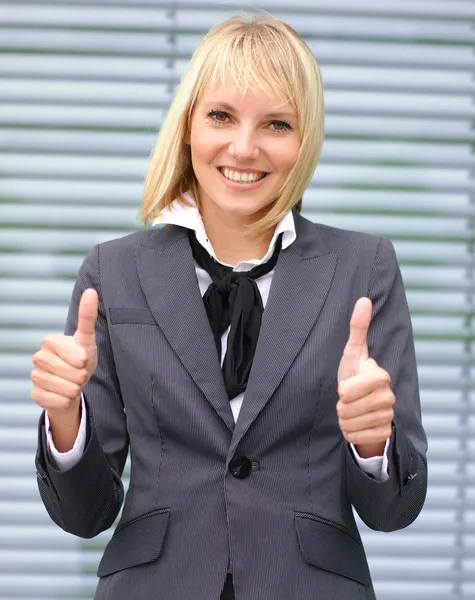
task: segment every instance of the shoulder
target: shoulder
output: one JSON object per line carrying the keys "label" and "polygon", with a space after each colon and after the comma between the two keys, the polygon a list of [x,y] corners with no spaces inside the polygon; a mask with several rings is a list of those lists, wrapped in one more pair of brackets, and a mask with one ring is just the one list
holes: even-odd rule
{"label": "shoulder", "polygon": [[127,250],[132,250],[136,247],[141,245],[147,241],[154,233],[155,229],[146,229],[138,231],[126,235],[122,237],[112,239],[98,244],[99,253],[108,253]]}
{"label": "shoulder", "polygon": [[117,268],[122,269],[126,269],[132,266],[135,254],[135,249],[145,244],[157,233],[157,228],[153,229],[145,229],[128,234],[121,237],[115,238],[96,244],[85,256],[81,267],[81,271],[87,271],[92,270],[100,272],[102,267],[106,266],[109,270]]}
{"label": "shoulder", "polygon": [[180,228],[166,225],[141,230],[116,238],[102,242],[93,247],[85,258],[88,259],[98,259],[102,262],[103,260],[114,261],[120,260],[127,256],[133,257],[136,249],[143,246],[160,250],[162,250],[178,238],[184,235]]}
{"label": "shoulder", "polygon": [[336,254],[341,261],[346,259],[351,262],[364,260],[366,262],[371,259],[376,260],[382,255],[390,259],[395,259],[395,253],[393,245],[389,239],[365,233],[352,230],[343,229],[311,221],[299,215],[296,218],[296,231],[302,245],[308,247],[317,247],[321,253]]}

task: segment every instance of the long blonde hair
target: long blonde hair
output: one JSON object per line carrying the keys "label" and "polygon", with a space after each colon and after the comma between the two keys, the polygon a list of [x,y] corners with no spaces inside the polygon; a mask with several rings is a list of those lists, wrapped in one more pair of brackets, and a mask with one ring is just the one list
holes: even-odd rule
{"label": "long blonde hair", "polygon": [[277,198],[265,216],[251,226],[249,231],[263,232],[273,228],[290,208],[295,207],[300,211],[302,195],[309,183],[318,162],[324,137],[324,112],[323,89],[319,67],[309,48],[301,37],[288,25],[270,16],[253,16],[245,15],[230,18],[209,31],[195,51],[178,87],[158,136],[145,181],[144,196],[139,216],[146,223],[176,199],[186,204],[183,194],[189,190],[199,207],[198,184],[192,166],[190,148],[186,141],[194,108],[206,87],[223,82],[230,73],[241,92],[271,89],[283,101],[288,100],[297,112],[302,143],[296,161],[279,191]]}

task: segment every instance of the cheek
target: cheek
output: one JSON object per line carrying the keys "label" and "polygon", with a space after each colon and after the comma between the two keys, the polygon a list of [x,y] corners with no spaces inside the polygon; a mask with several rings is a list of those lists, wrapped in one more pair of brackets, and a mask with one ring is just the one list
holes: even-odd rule
{"label": "cheek", "polygon": [[190,138],[190,145],[193,162],[199,162],[204,163],[211,162],[216,157],[220,150],[221,146],[219,141],[213,133],[206,129],[198,127],[192,130]]}
{"label": "cheek", "polygon": [[272,153],[274,168],[283,174],[291,170],[297,159],[300,146],[300,142],[287,139],[282,141],[279,145],[274,145]]}

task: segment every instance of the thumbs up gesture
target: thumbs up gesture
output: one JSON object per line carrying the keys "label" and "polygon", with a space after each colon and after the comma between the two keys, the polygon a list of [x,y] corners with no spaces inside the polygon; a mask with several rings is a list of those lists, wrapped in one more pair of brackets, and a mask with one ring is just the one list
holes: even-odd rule
{"label": "thumbs up gesture", "polygon": [[338,395],[337,412],[340,428],[345,439],[354,444],[361,458],[382,455],[386,440],[391,436],[395,397],[390,387],[391,379],[390,375],[368,356],[367,336],[371,320],[372,304],[370,298],[360,298],[355,305],[350,324],[350,334],[341,359],[338,371]]}
{"label": "thumbs up gesture", "polygon": [[86,289],[83,293],[79,304],[77,329],[73,336],[67,336],[59,334],[44,336],[40,350],[33,355],[34,369],[30,372],[33,385],[31,397],[37,404],[48,411],[49,417],[70,415],[77,418],[80,411],[81,394],[84,387],[94,372],[97,366],[97,351],[95,339],[95,327],[98,311],[98,295],[94,289]]}

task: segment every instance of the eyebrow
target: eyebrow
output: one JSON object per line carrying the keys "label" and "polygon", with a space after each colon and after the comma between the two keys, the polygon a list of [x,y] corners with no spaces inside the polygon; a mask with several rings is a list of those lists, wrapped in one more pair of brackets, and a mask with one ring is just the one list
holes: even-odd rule
{"label": "eyebrow", "polygon": [[[296,118],[296,113],[292,111],[288,111],[282,110],[284,111],[274,111],[265,115],[264,114],[264,118],[275,118],[279,117]],[[218,101],[214,102],[210,101],[205,103],[207,105],[218,106],[225,109],[231,112],[236,112],[236,110],[233,106],[228,103],[223,101]]]}

